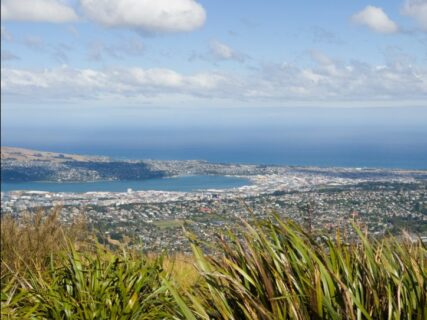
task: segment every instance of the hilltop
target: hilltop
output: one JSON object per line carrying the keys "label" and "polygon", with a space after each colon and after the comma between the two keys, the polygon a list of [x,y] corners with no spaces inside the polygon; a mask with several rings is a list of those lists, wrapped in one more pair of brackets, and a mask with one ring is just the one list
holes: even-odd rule
{"label": "hilltop", "polygon": [[24,161],[40,161],[58,163],[63,163],[69,161],[82,161],[80,162],[98,161],[103,162],[110,161],[110,158],[102,156],[89,156],[73,154],[50,152],[28,149],[24,148],[1,146],[1,160],[11,160],[19,162]]}

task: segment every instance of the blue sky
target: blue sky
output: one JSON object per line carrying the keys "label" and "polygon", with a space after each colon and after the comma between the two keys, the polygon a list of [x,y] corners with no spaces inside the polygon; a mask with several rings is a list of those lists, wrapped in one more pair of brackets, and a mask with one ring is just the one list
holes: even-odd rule
{"label": "blue sky", "polygon": [[[250,144],[251,140],[274,142],[278,135],[303,141],[312,147],[320,139],[325,143],[347,143],[353,138],[372,149],[395,141],[406,147],[415,139],[419,143],[414,149],[426,147],[427,123],[427,0],[350,1],[334,0],[317,1],[127,0],[1,0],[1,45],[2,144],[29,146],[54,149],[66,144],[74,146],[83,145],[89,151],[92,145],[107,146],[109,141],[137,140],[142,133],[147,141],[139,145],[143,149],[156,144],[166,147],[192,147],[209,143]],[[299,126],[299,133],[294,135],[294,126]]]}
{"label": "blue sky", "polygon": [[2,95],[5,107],[14,104],[44,105],[48,104],[103,105],[215,106],[219,104],[237,107],[284,106],[417,106],[426,104],[427,91],[427,0],[365,1],[250,1],[134,0],[74,0],[2,0]]}

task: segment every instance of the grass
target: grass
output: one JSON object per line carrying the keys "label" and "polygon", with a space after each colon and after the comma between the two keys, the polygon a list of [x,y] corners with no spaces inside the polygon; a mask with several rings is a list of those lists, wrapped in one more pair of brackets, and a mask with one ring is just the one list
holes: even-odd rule
{"label": "grass", "polygon": [[204,308],[202,318],[230,319],[427,319],[427,250],[421,242],[399,241],[393,238],[378,240],[368,238],[358,227],[354,226],[358,236],[355,242],[348,244],[341,240],[339,233],[335,239],[323,237],[320,242],[291,221],[283,221],[275,215],[270,221],[250,224],[243,221],[244,226],[243,237],[237,237],[232,233],[222,235],[216,245],[221,253],[221,257],[204,255],[196,238],[192,247],[199,271],[206,281],[206,285],[193,294],[192,299],[198,299],[198,304],[212,307]]}
{"label": "grass", "polygon": [[161,220],[155,221],[152,223],[161,229],[177,228],[181,228],[184,224],[185,221],[184,220],[176,219],[171,219],[167,220]]}
{"label": "grass", "polygon": [[26,271],[44,270],[52,262],[52,258],[60,252],[64,251],[67,247],[67,242],[71,242],[78,247],[83,247],[92,243],[86,223],[82,215],[75,219],[71,225],[65,226],[59,220],[61,207],[57,207],[47,214],[43,210],[39,210],[32,214],[30,213],[25,214],[19,221],[10,215],[3,215],[1,218],[1,234],[0,238],[1,260],[1,274],[4,275],[10,272],[25,274]]}
{"label": "grass", "polygon": [[[163,254],[146,256],[122,246],[110,249],[90,241],[86,243],[74,233],[82,226],[75,225],[64,227],[57,221],[59,216],[55,213],[18,223],[9,217],[2,217],[2,274],[1,313],[3,319],[421,319],[427,319],[427,248],[420,242],[392,238],[372,239],[354,225],[358,237],[351,242],[344,241],[339,233],[333,238],[309,233],[291,221],[285,221],[274,215],[267,221],[243,222],[240,232],[223,231],[214,243],[206,243],[188,233],[192,243],[193,256]],[[215,254],[206,254],[205,247],[210,247]],[[27,239],[37,239],[38,245]]]}
{"label": "grass", "polygon": [[61,264],[47,269],[47,276],[41,273],[29,273],[26,278],[16,278],[14,287],[2,297],[2,302],[6,305],[2,309],[2,316],[20,319],[34,318],[41,319],[163,319],[171,316],[175,309],[172,295],[167,293],[162,283],[161,258],[153,261],[149,261],[122,254],[99,251],[95,253],[85,254],[79,253],[70,247],[68,253],[63,256]]}
{"label": "grass", "polygon": [[169,274],[174,281],[176,286],[177,286],[181,289],[187,290],[197,285],[202,278],[197,269],[195,265],[193,257],[182,254],[175,254],[172,256],[166,256],[163,260],[162,268]]}

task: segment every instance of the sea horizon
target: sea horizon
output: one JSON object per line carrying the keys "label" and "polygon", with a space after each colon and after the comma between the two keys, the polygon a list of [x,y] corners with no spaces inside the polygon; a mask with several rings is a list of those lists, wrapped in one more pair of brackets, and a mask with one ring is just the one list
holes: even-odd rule
{"label": "sea horizon", "polygon": [[[104,156],[116,160],[157,160],[162,161],[185,160],[194,160],[205,161],[213,163],[266,165],[277,166],[316,167],[320,167],[387,169],[427,170],[427,152],[420,148],[418,153],[413,150],[408,155],[408,150],[379,151],[371,152],[365,149],[356,149],[352,146],[313,150],[300,148],[297,152],[288,153],[284,152],[271,152],[276,149],[263,150],[262,146],[254,146],[251,153],[249,146],[234,146],[232,153],[230,147],[202,148],[184,148],[180,150],[174,150],[158,148],[144,149],[134,148],[134,149],[79,146],[50,146],[2,145],[2,147],[17,147],[41,151],[96,156]],[[258,154],[255,150],[262,150]]]}
{"label": "sea horizon", "polygon": [[[61,120],[54,123],[48,123],[41,113],[30,120],[19,108],[5,112],[2,127],[1,144],[45,151],[107,156],[118,159],[193,160],[204,160],[217,163],[233,163],[304,166],[427,169],[427,108],[318,108],[248,109],[205,108],[198,110],[192,108],[170,109],[124,109],[119,112],[107,110],[113,120],[96,122],[77,118],[72,108],[65,106],[60,110]],[[91,114],[102,111],[96,108],[87,110]]]}

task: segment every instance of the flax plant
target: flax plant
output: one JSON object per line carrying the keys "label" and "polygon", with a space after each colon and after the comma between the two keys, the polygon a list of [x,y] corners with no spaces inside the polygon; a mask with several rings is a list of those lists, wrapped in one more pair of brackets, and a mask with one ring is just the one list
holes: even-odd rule
{"label": "flax plant", "polygon": [[40,272],[31,272],[24,278],[20,277],[15,279],[13,288],[7,288],[2,293],[2,317],[17,319],[139,319],[171,319],[180,314],[172,295],[162,281],[170,277],[166,274],[162,274],[162,256],[150,261],[144,259],[140,256],[131,256],[126,253],[110,252],[101,247],[96,253],[78,253],[71,245],[68,253],[62,258],[62,266],[52,266],[47,275]]}
{"label": "flax plant", "polygon": [[193,239],[193,250],[198,269],[207,284],[187,294],[193,306],[193,314],[200,318],[209,319],[385,319],[427,319],[427,249],[420,241],[403,241],[392,238],[377,240],[368,237],[354,224],[357,237],[349,243],[344,243],[338,234],[336,238],[313,236],[291,221],[285,221],[274,215],[270,221],[251,223],[243,222],[244,227],[239,237],[234,233],[227,233],[220,236],[217,245],[218,255],[206,256],[197,241]]}

